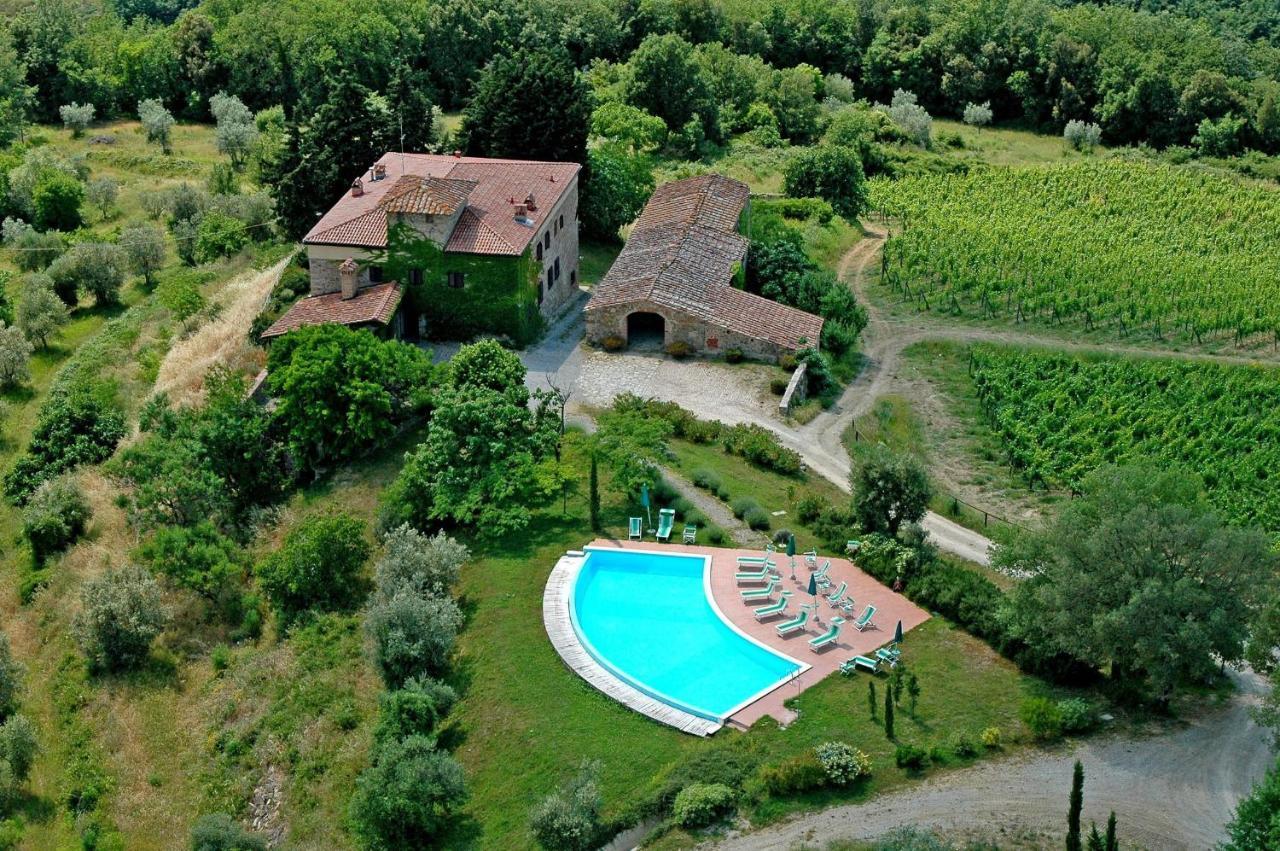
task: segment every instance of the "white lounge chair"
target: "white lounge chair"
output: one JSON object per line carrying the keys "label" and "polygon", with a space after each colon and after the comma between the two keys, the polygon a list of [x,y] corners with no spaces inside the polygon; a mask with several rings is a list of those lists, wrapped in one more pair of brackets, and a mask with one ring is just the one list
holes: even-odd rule
{"label": "white lounge chair", "polygon": [[845,621],[840,617],[832,618],[830,627],[828,631],[822,635],[809,640],[810,649],[816,652],[827,646],[835,643],[838,638],[841,627]]}
{"label": "white lounge chair", "polygon": [[875,605],[867,605],[863,612],[853,624],[855,628],[860,632],[872,625],[871,621],[876,611]]}
{"label": "white lounge chair", "polygon": [[771,605],[755,609],[753,613],[755,617],[759,622],[784,613],[786,609],[792,593],[791,591],[783,591],[778,602]]}
{"label": "white lounge chair", "polygon": [[642,540],[642,526],[643,518],[637,517],[631,517],[629,520],[629,527],[628,540]]}

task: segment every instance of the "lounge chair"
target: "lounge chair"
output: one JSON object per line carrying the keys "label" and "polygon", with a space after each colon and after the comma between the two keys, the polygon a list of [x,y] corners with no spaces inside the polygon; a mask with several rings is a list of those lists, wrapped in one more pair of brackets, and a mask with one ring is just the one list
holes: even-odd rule
{"label": "lounge chair", "polygon": [[900,660],[900,655],[884,648],[880,648],[875,651],[876,659],[886,664],[893,669]]}
{"label": "lounge chair", "polygon": [[683,543],[690,544],[696,543],[697,526],[693,524],[686,524],[683,531],[682,539]]}
{"label": "lounge chair", "polygon": [[860,668],[866,670],[871,673],[878,673],[878,662],[874,659],[859,655],[841,663],[840,668],[841,673],[848,674],[852,673]]}
{"label": "lounge chair", "polygon": [[783,591],[778,602],[771,605],[755,609],[753,613],[755,618],[760,621],[785,613],[792,591]]}
{"label": "lounge chair", "polygon": [[757,571],[740,571],[735,574],[735,580],[738,584],[751,583],[767,582],[775,575],[772,571],[772,566],[763,566]]}
{"label": "lounge chair", "polygon": [[817,564],[817,553],[816,549],[813,549],[804,553],[803,554],[806,565],[811,569],[816,568]]}
{"label": "lounge chair", "polygon": [[846,542],[845,551],[849,554],[855,554],[860,548],[860,540],[849,540]]}
{"label": "lounge chair", "polygon": [[831,561],[828,559],[821,568],[815,571],[813,575],[817,584],[821,588],[827,587],[832,583],[827,574],[831,567]]}
{"label": "lounge chair", "polygon": [[675,513],[674,509],[666,508],[659,511],[659,524],[656,536],[657,540],[669,542],[673,529],[675,517]]}
{"label": "lounge chair", "polygon": [[741,597],[744,602],[759,602],[772,599],[772,595],[777,589],[779,584],[779,580],[772,577],[764,588],[744,590],[740,592]]}
{"label": "lounge chair", "polygon": [[834,617],[831,621],[830,627],[827,632],[820,636],[810,639],[809,643],[810,649],[816,652],[825,647],[835,643],[839,636],[841,625],[845,622],[843,618],[839,617]]}
{"label": "lounge chair", "polygon": [[838,608],[844,601],[848,589],[847,582],[842,581],[839,586],[834,592],[829,594],[827,598],[830,605],[834,608]]}
{"label": "lounge chair", "polygon": [[860,632],[872,625],[871,621],[876,611],[875,605],[867,605],[862,614],[854,621],[853,626]]}
{"label": "lounge chair", "polygon": [[642,540],[642,532],[643,518],[639,517],[631,517],[629,520],[629,529],[628,540]]}
{"label": "lounge chair", "polygon": [[802,607],[798,615],[793,619],[778,625],[776,628],[777,633],[780,637],[784,637],[792,633],[803,630],[807,624],[809,613],[808,607]]}
{"label": "lounge chair", "polygon": [[737,565],[741,567],[756,567],[764,565],[772,567],[776,564],[773,559],[768,556],[738,556],[736,560]]}

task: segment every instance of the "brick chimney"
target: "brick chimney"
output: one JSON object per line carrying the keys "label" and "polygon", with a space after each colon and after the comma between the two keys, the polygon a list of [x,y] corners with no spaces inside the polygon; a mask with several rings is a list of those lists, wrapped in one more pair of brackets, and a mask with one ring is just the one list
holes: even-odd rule
{"label": "brick chimney", "polygon": [[357,292],[359,269],[358,264],[351,258],[347,258],[338,266],[342,300],[348,300],[354,298]]}
{"label": "brick chimney", "polygon": [[363,186],[363,182],[360,178],[356,178],[351,185],[351,193],[352,197],[361,197],[364,193]]}

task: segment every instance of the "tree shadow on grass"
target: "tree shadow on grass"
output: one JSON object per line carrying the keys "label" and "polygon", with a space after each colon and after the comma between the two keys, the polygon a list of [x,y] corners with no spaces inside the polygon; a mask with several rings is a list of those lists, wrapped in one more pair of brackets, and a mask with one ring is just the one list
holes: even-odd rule
{"label": "tree shadow on grass", "polygon": [[57,807],[53,800],[24,791],[19,793],[12,804],[11,815],[20,816],[26,823],[49,823],[57,813]]}
{"label": "tree shadow on grass", "polygon": [[144,693],[170,690],[180,688],[178,661],[172,654],[165,651],[153,651],[142,665],[134,669],[118,671],[96,671],[93,675],[94,682],[105,690],[110,691],[118,690],[133,693]]}
{"label": "tree shadow on grass", "polygon": [[446,830],[428,847],[453,851],[464,851],[478,847],[483,832],[480,824],[475,817],[467,813],[457,813],[450,818]]}

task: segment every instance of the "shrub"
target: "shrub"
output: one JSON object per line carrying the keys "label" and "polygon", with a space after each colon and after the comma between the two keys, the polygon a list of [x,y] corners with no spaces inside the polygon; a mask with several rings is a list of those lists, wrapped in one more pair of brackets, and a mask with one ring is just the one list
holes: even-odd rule
{"label": "shrub", "polygon": [[388,686],[394,689],[411,677],[423,675],[437,676],[447,671],[449,657],[463,616],[451,598],[425,598],[403,589],[392,597],[374,604],[366,620],[366,629],[374,644],[374,660]]}
{"label": "shrub", "polygon": [[65,127],[72,131],[72,138],[79,138],[94,119],[95,109],[93,104],[81,104],[74,102],[59,107],[59,115]]}
{"label": "shrub", "polygon": [[197,262],[204,263],[235,254],[251,241],[249,232],[240,220],[218,210],[210,210],[200,220],[196,233],[195,258]]}
{"label": "shrub", "polygon": [[823,743],[815,748],[816,756],[831,783],[840,786],[848,785],[858,778],[869,776],[871,769],[870,756],[846,743],[832,741]]}
{"label": "shrub", "polygon": [[35,725],[24,715],[12,715],[0,725],[0,812],[7,810],[12,800],[16,798],[19,786],[26,781],[35,758],[39,750]]}
{"label": "shrub", "polygon": [[773,395],[783,396],[789,384],[789,378],[783,377],[773,377],[770,381],[770,389]]}
{"label": "shrub", "polygon": [[627,342],[624,338],[614,335],[606,337],[601,341],[601,345],[604,350],[608,352],[616,352],[620,351],[626,347]]}
{"label": "shrub", "polygon": [[984,729],[981,734],[981,741],[984,747],[994,750],[1002,747],[1002,733],[1000,728],[996,726],[992,726]]}
{"label": "shrub", "polygon": [[714,492],[721,486],[721,479],[713,472],[704,468],[700,468],[692,473],[692,482],[698,487]]}
{"label": "shrub", "polygon": [[406,739],[411,736],[431,736],[449,713],[456,702],[457,696],[453,688],[440,681],[425,677],[414,677],[405,681],[400,688],[384,692],[379,697],[378,721],[374,731],[374,739],[378,744]]}
{"label": "shrub", "polygon": [[548,795],[533,810],[530,820],[531,831],[539,845],[548,851],[591,851],[602,844],[602,827],[600,817],[602,802],[598,780],[599,768],[597,764],[586,762],[573,779]]}
{"label": "shrub", "polygon": [[772,796],[790,796],[822,787],[828,783],[828,772],[814,750],[809,750],[774,765],[763,766],[758,773],[757,777],[764,789]]}
{"label": "shrub", "polygon": [[752,424],[740,424],[724,429],[721,438],[722,444],[727,452],[742,457],[756,466],[786,475],[798,475],[802,470],[802,460],[799,454],[793,450],[783,447],[774,433],[763,426]]}
{"label": "shrub", "polygon": [[22,689],[22,681],[25,669],[23,665],[13,658],[8,638],[6,633],[0,631],[0,722],[6,718],[17,709]]}
{"label": "shrub", "polygon": [[732,788],[719,783],[695,783],[683,789],[676,795],[673,805],[673,817],[680,826],[687,828],[705,827],[731,812],[734,807],[735,793]]}
{"label": "shrub", "polygon": [[706,517],[702,512],[695,508],[691,508],[690,510],[684,513],[683,518],[686,523],[701,527],[706,525],[707,521]]}
{"label": "shrub", "polygon": [[1086,700],[1079,698],[1069,698],[1058,701],[1057,708],[1061,721],[1062,732],[1067,734],[1087,732],[1097,724],[1097,715],[1092,705]]}
{"label": "shrub", "polygon": [[753,530],[766,530],[770,528],[771,522],[770,514],[765,509],[758,507],[747,510],[742,518],[748,527]]}
{"label": "shrub", "polygon": [[102,670],[122,670],[135,667],[147,659],[152,641],[168,623],[168,615],[162,603],[160,588],[152,576],[140,567],[128,566],[119,570],[110,570],[86,582],[81,595],[82,611],[77,614],[73,623],[73,635],[92,668]]}
{"label": "shrub", "polygon": [[745,355],[741,349],[737,348],[730,348],[725,351],[724,356],[725,361],[731,364],[735,364],[743,362],[745,359]]}
{"label": "shrub", "polygon": [[687,515],[693,508],[693,504],[686,498],[682,497],[678,497],[670,503],[670,507],[675,511],[678,516],[683,517]]}
{"label": "shrub", "polygon": [[740,497],[733,500],[730,505],[732,512],[736,518],[743,519],[749,511],[760,508],[759,504],[753,499],[749,497]]}
{"label": "shrub", "polygon": [[925,767],[928,755],[924,749],[910,744],[899,744],[895,750],[895,762],[898,767],[908,771],[920,771]]}
{"label": "shrub", "polygon": [[225,644],[219,644],[214,647],[210,653],[210,661],[212,669],[216,673],[220,673],[226,670],[230,666],[231,660],[231,649]]}
{"label": "shrub", "polygon": [[727,502],[731,500],[732,496],[731,492],[727,486],[722,484],[715,491],[715,495],[723,502]]}
{"label": "shrub", "polygon": [[377,848],[417,848],[430,846],[453,812],[465,802],[467,795],[462,768],[449,754],[436,750],[432,740],[418,735],[400,741],[387,743],[376,751],[374,764],[359,776],[350,806],[355,833],[368,845]]}
{"label": "shrub", "polygon": [[789,353],[785,353],[779,356],[778,365],[784,370],[788,372],[794,371],[798,366],[798,360],[795,354]]}
{"label": "shrub", "polygon": [[705,528],[704,532],[707,542],[714,545],[721,545],[725,543],[727,539],[727,534],[720,526],[710,525]]}
{"label": "shrub", "polygon": [[800,149],[788,162],[784,171],[785,192],[792,198],[807,197],[818,197],[828,201],[836,212],[849,221],[853,221],[867,208],[869,199],[867,184],[862,160],[855,148],[832,145],[823,146]]}
{"label": "shrub", "polygon": [[718,784],[734,789],[739,788],[757,772],[760,763],[759,758],[749,750],[737,745],[731,744],[697,752],[671,765],[655,777],[649,792],[644,795],[642,809],[645,814],[656,815],[664,814],[670,811],[679,792],[693,784]]}
{"label": "shrub", "polygon": [[1063,717],[1058,705],[1047,698],[1041,697],[1027,698],[1020,707],[1020,717],[1036,739],[1042,741],[1051,741],[1061,737],[1063,729]]}
{"label": "shrub", "polygon": [[66,251],[66,241],[62,234],[55,231],[40,232],[28,227],[23,228],[10,239],[10,229],[6,224],[5,235],[5,245],[14,248],[13,260],[20,270],[30,272],[43,270]]}
{"label": "shrub", "polygon": [[962,733],[957,733],[951,737],[951,750],[958,756],[962,758],[973,758],[978,752],[978,746],[968,734]]}
{"label": "shrub", "polygon": [[268,845],[265,838],[244,828],[230,816],[224,813],[217,813],[201,816],[193,825],[191,835],[191,851],[266,851]]}
{"label": "shrub", "polygon": [[796,506],[797,520],[806,525],[812,524],[820,518],[827,504],[821,497],[813,494],[807,494],[797,501]]}
{"label": "shrub", "polygon": [[693,353],[693,349],[691,345],[684,341],[674,341],[664,347],[665,353],[675,359],[682,360],[690,357]]}
{"label": "shrub", "polygon": [[0,387],[12,387],[26,381],[30,378],[29,360],[34,347],[19,328],[8,326],[0,319]]}
{"label": "shrub", "polygon": [[976,127],[982,127],[990,124],[993,118],[993,114],[989,100],[981,104],[969,103],[965,106],[963,113],[963,120],[965,124]]}
{"label": "shrub", "polygon": [[62,476],[43,483],[35,492],[23,510],[23,533],[30,541],[35,559],[39,562],[70,545],[83,533],[91,514],[89,505],[77,482],[69,476]]}
{"label": "shrub", "polygon": [[388,599],[403,590],[419,595],[434,596],[446,596],[458,580],[462,565],[469,556],[466,546],[440,532],[430,538],[405,523],[385,535],[383,553],[374,567],[374,579],[377,592],[381,598]]}
{"label": "shrub", "polygon": [[32,200],[34,213],[32,223],[39,230],[74,231],[82,225],[83,219],[80,208],[84,200],[85,192],[84,185],[76,177],[60,172],[51,172],[40,179],[33,191]]}
{"label": "shrub", "polygon": [[1072,120],[1067,122],[1064,128],[1064,138],[1068,145],[1076,150],[1089,151],[1098,145],[1101,139],[1101,129],[1099,125],[1078,120]]}
{"label": "shrub", "polygon": [[54,293],[52,280],[46,276],[32,274],[23,286],[16,310],[16,325],[33,345],[42,348],[46,347],[49,339],[69,318],[66,306]]}
{"label": "shrub", "polygon": [[78,302],[78,292],[83,291],[94,296],[99,304],[111,304],[117,301],[129,264],[125,251],[116,244],[84,242],[73,246],[50,265],[47,272],[59,297],[71,307]]}
{"label": "shrub", "polygon": [[264,593],[288,620],[307,609],[339,610],[353,606],[360,593],[359,573],[371,549],[364,535],[364,523],[350,515],[338,514],[330,516],[312,516],[305,519],[287,535],[280,549],[266,556],[255,568]]}
{"label": "shrub", "polygon": [[245,572],[238,549],[233,541],[221,534],[211,522],[203,521],[191,527],[166,526],[159,529],[138,549],[138,556],[155,570],[170,579],[176,586],[190,590],[213,602],[218,602]]}

